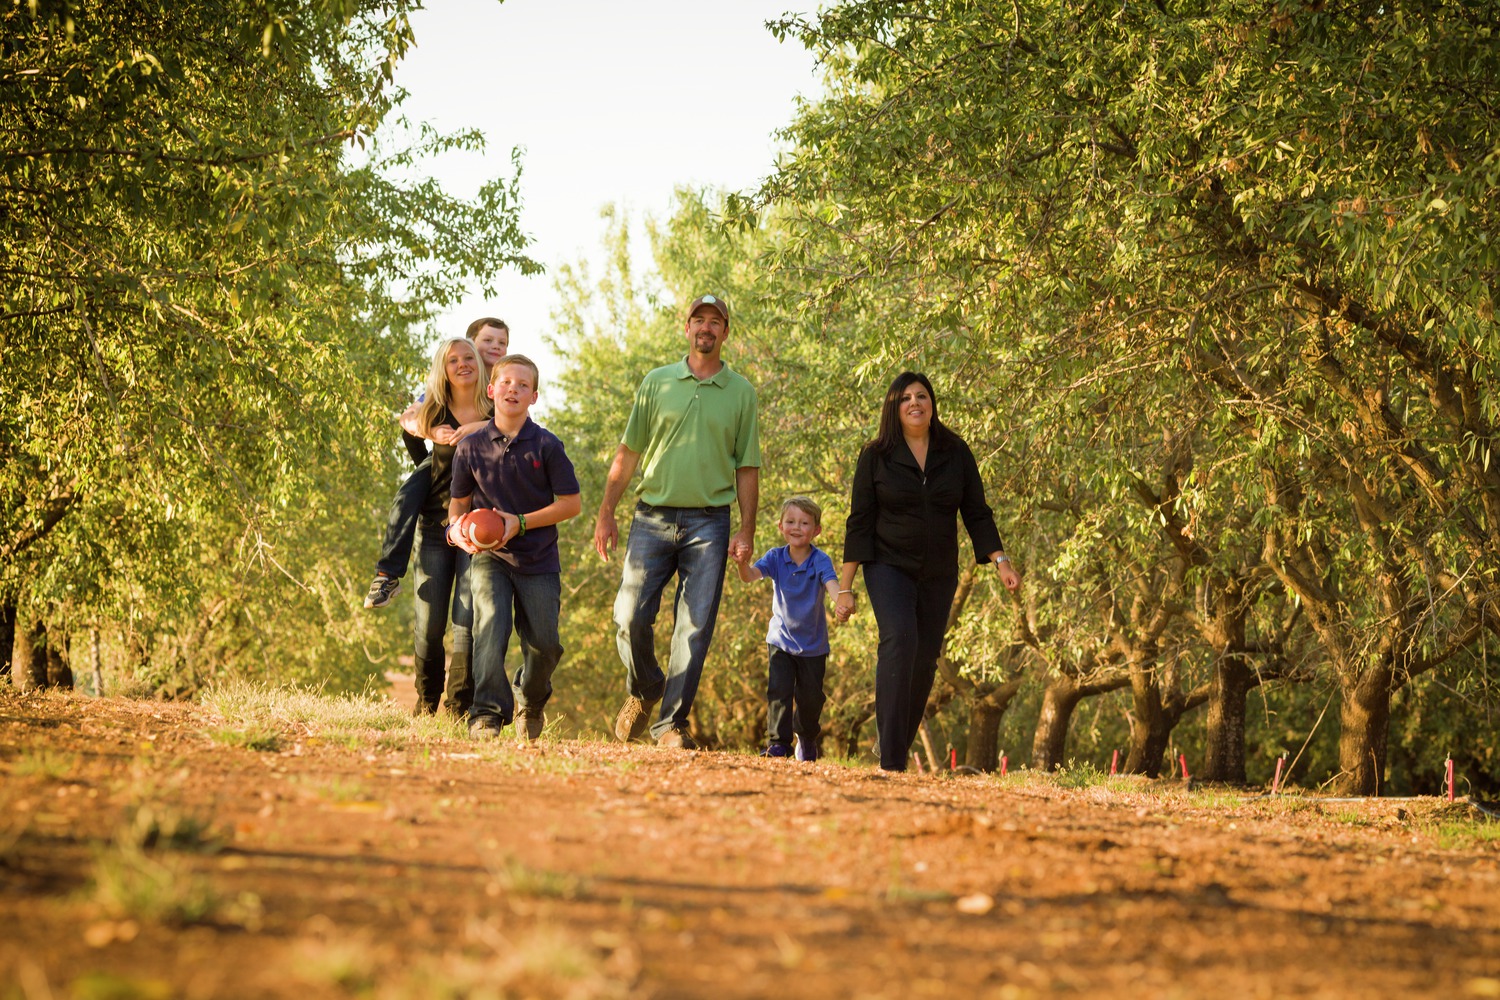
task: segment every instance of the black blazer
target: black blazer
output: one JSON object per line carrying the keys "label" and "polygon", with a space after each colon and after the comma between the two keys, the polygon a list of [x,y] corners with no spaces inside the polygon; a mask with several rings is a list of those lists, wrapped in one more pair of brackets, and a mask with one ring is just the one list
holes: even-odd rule
{"label": "black blazer", "polygon": [[844,562],[888,564],[918,577],[941,576],[956,573],[958,554],[956,514],[961,513],[978,563],[986,562],[990,553],[1003,548],[972,452],[959,436],[934,434],[928,453],[925,475],[903,440],[887,456],[870,444],[861,451],[855,473],[845,539]]}

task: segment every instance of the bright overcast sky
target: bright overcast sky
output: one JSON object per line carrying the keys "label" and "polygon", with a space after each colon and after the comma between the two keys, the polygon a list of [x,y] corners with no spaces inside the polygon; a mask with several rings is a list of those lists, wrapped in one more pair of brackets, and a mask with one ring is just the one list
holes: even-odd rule
{"label": "bright overcast sky", "polygon": [[476,295],[444,319],[441,332],[457,334],[477,315],[502,316],[512,328],[512,347],[546,357],[538,335],[549,328],[554,301],[551,270],[584,254],[596,258],[603,227],[598,211],[612,201],[639,215],[665,216],[678,184],[746,189],[771,172],[777,150],[772,133],[790,121],[798,94],[813,99],[819,90],[814,60],[798,42],[778,43],[763,24],[785,12],[813,9],[816,0],[506,0],[437,0],[412,18],[418,44],[397,69],[396,81],[411,93],[402,110],[415,122],[425,121],[444,131],[476,127],[488,138],[485,156],[449,157],[433,163],[430,172],[456,193],[470,195],[484,179],[508,172],[511,147],[524,146],[522,227],[535,239],[529,253],[549,268],[548,274],[528,279],[503,272],[491,301]]}

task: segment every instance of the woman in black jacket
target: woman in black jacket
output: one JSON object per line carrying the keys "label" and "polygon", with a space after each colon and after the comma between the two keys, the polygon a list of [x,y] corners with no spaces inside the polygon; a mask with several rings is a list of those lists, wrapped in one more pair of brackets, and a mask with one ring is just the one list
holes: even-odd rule
{"label": "woman in black jacket", "polygon": [[1021,579],[1005,554],[972,452],[960,437],[940,423],[931,383],[922,373],[904,372],[891,383],[882,408],[878,436],[861,451],[856,469],[846,530],[844,559],[834,613],[846,622],[855,608],[853,586],[856,568],[861,566],[880,634],[876,670],[876,709],[881,769],[904,772],[926,708],[958,575],[957,514],[961,514],[978,562],[993,562],[1005,587],[1016,589]]}

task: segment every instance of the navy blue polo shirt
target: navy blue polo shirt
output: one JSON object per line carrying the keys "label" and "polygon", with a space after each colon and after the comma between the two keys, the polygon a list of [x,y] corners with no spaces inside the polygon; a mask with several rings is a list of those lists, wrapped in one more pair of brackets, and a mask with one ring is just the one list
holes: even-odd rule
{"label": "navy blue polo shirt", "polygon": [[768,644],[795,656],[827,655],[830,651],[824,603],[826,583],[838,579],[830,557],[814,545],[808,557],[799,565],[792,560],[787,545],[770,550],[753,565],[773,584],[773,611],[767,637]]}
{"label": "navy blue polo shirt", "polygon": [[[491,508],[511,513],[528,513],[550,505],[557,496],[581,493],[575,472],[560,439],[528,418],[519,432],[510,439],[492,421],[483,429],[459,441],[453,458],[450,494],[454,499],[473,498],[473,508]],[[560,573],[556,526],[529,528],[524,536],[518,536],[495,554],[522,574]]]}

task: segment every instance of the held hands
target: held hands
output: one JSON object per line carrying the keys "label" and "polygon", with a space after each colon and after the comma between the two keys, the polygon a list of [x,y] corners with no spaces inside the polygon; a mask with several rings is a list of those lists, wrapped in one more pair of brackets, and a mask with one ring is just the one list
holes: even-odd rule
{"label": "held hands", "polygon": [[746,563],[753,553],[753,530],[749,535],[743,528],[732,537],[729,544],[728,553],[731,558],[740,563]]}
{"label": "held hands", "polygon": [[855,595],[851,592],[840,592],[836,597],[834,608],[836,620],[841,623],[848,623],[855,609]]}
{"label": "held hands", "polygon": [[434,443],[442,445],[455,445],[459,435],[459,432],[453,428],[446,426],[434,426],[429,433],[429,437]]}

